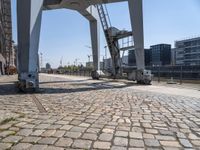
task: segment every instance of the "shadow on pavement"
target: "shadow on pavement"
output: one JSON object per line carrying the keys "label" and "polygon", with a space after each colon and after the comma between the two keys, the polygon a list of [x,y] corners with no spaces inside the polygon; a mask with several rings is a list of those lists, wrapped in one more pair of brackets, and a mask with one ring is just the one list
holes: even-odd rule
{"label": "shadow on pavement", "polygon": [[[80,81],[84,83],[75,83],[70,84],[70,83],[71,82],[78,82],[77,80],[75,81],[60,81],[45,82],[39,83],[44,86],[42,87],[36,92],[34,93],[43,94],[52,94],[65,93],[69,93],[84,92],[100,90],[109,89],[119,89],[128,87],[133,86],[142,86],[135,83],[123,83],[123,85],[117,85],[109,84],[110,82],[89,83],[85,83],[83,81],[85,80],[82,80]],[[29,94],[31,93],[26,93],[20,92],[15,83],[8,83],[6,84],[0,84],[0,95],[8,95]],[[66,82],[69,83],[69,85],[71,85],[75,86],[73,88],[69,88],[65,87],[61,88],[60,89],[59,84],[57,85],[58,84],[52,84],[52,86],[54,85],[58,86],[58,88],[45,87],[45,84],[52,83],[64,83]],[[78,87],[79,86],[84,86],[82,87]],[[77,86],[77,89],[76,87]]]}
{"label": "shadow on pavement", "polygon": [[47,94],[51,94],[66,93],[73,93],[82,92],[95,91],[99,90],[112,89],[118,89],[128,87],[127,85],[119,86],[109,86],[111,87],[105,86],[100,86],[96,87],[91,85],[87,87],[77,88],[70,89],[64,88],[40,88],[40,93]]}
{"label": "shadow on pavement", "polygon": [[1,82],[0,87],[0,95],[10,95],[23,94],[19,92],[18,88],[17,88],[15,83],[8,83],[4,84],[6,83],[2,84]]}
{"label": "shadow on pavement", "polygon": [[83,82],[91,80],[92,79],[87,79],[89,80],[70,80],[66,81],[68,80],[60,81],[50,81],[44,82],[40,82],[40,84],[47,84],[60,83],[68,83],[79,82]]}

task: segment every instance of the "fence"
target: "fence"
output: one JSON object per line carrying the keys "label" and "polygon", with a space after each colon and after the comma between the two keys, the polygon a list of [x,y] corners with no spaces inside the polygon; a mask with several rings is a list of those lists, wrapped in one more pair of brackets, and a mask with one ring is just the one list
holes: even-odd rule
{"label": "fence", "polygon": [[78,76],[91,76],[91,72],[93,71],[87,70],[79,70],[77,71],[65,71],[61,74],[69,75]]}
{"label": "fence", "polygon": [[162,79],[169,79],[173,78],[175,80],[179,80],[181,84],[184,81],[196,81],[200,83],[200,66],[165,66],[159,67],[161,66],[157,66],[155,67],[145,67],[150,70],[151,70],[153,75],[158,78],[158,82],[159,81]]}
{"label": "fence", "polygon": [[[180,82],[180,83],[188,81],[198,83],[200,83],[200,66],[156,66],[152,67],[146,67],[146,69],[151,70],[154,77],[154,80],[158,80],[158,82],[162,80],[169,80],[172,78],[175,80]],[[83,70],[65,71],[59,72],[62,74],[80,76],[86,76],[90,77],[91,75],[92,70],[82,69]],[[125,69],[123,69],[126,73],[131,72],[131,71],[137,69],[134,67],[129,67]]]}

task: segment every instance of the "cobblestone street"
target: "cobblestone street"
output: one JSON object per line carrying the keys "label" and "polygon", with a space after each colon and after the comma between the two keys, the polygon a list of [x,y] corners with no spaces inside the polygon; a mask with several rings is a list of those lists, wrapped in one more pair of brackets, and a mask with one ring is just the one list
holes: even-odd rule
{"label": "cobblestone street", "polygon": [[150,86],[142,86],[125,82],[117,82],[105,80],[94,81],[89,78],[83,77],[79,77],[52,75],[43,75],[40,76],[40,92],[33,94],[25,94],[17,92],[14,83],[18,78],[15,76],[4,76],[0,77],[0,150],[8,149],[17,150],[27,149],[34,150],[49,150],[80,149],[84,150],[91,149],[133,150],[155,150],[159,149],[164,150],[179,150],[183,149],[194,150],[200,150],[200,93],[199,89],[184,88],[154,85]]}

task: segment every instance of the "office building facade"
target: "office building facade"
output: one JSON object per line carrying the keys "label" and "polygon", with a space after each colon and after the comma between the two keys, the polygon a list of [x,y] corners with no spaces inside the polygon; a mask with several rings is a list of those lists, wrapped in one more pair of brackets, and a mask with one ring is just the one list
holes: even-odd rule
{"label": "office building facade", "polygon": [[198,38],[194,38],[178,41],[175,42],[175,47],[176,55],[175,53],[176,61],[176,65],[182,65],[187,66],[196,65],[200,65],[200,37],[196,37]]}
{"label": "office building facade", "polygon": [[171,65],[174,66],[176,65],[176,49],[174,48],[172,49],[171,50]]}
{"label": "office building facade", "polygon": [[152,66],[162,66],[171,65],[171,45],[167,44],[160,44],[156,45],[150,46],[151,54],[151,62]]}
{"label": "office building facade", "polygon": [[[136,65],[135,51],[134,50],[130,50],[128,54],[128,62],[129,66],[136,66]],[[149,49],[145,49],[145,66],[151,66],[151,50]]]}

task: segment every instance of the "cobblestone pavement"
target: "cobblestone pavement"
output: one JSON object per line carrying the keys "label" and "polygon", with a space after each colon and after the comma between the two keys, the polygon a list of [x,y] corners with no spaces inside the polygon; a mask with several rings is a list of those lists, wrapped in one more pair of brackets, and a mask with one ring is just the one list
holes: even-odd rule
{"label": "cobblestone pavement", "polygon": [[[87,78],[49,76],[41,75],[41,92],[34,94],[23,94],[17,92],[13,83],[16,79],[16,76],[8,77],[0,77],[0,118],[2,118],[0,125],[0,150],[5,149],[20,150],[24,149],[37,150],[42,150],[84,149],[82,150],[93,149],[132,150],[155,150],[159,149],[170,150],[186,149],[191,150],[195,149],[200,150],[200,98],[197,96],[182,96],[176,92],[175,88],[173,89],[176,94],[167,92],[163,92],[164,88],[162,86],[162,93],[146,90],[146,87],[134,85],[129,83],[101,81],[93,81]],[[159,90],[159,86],[156,84],[157,90]]]}

